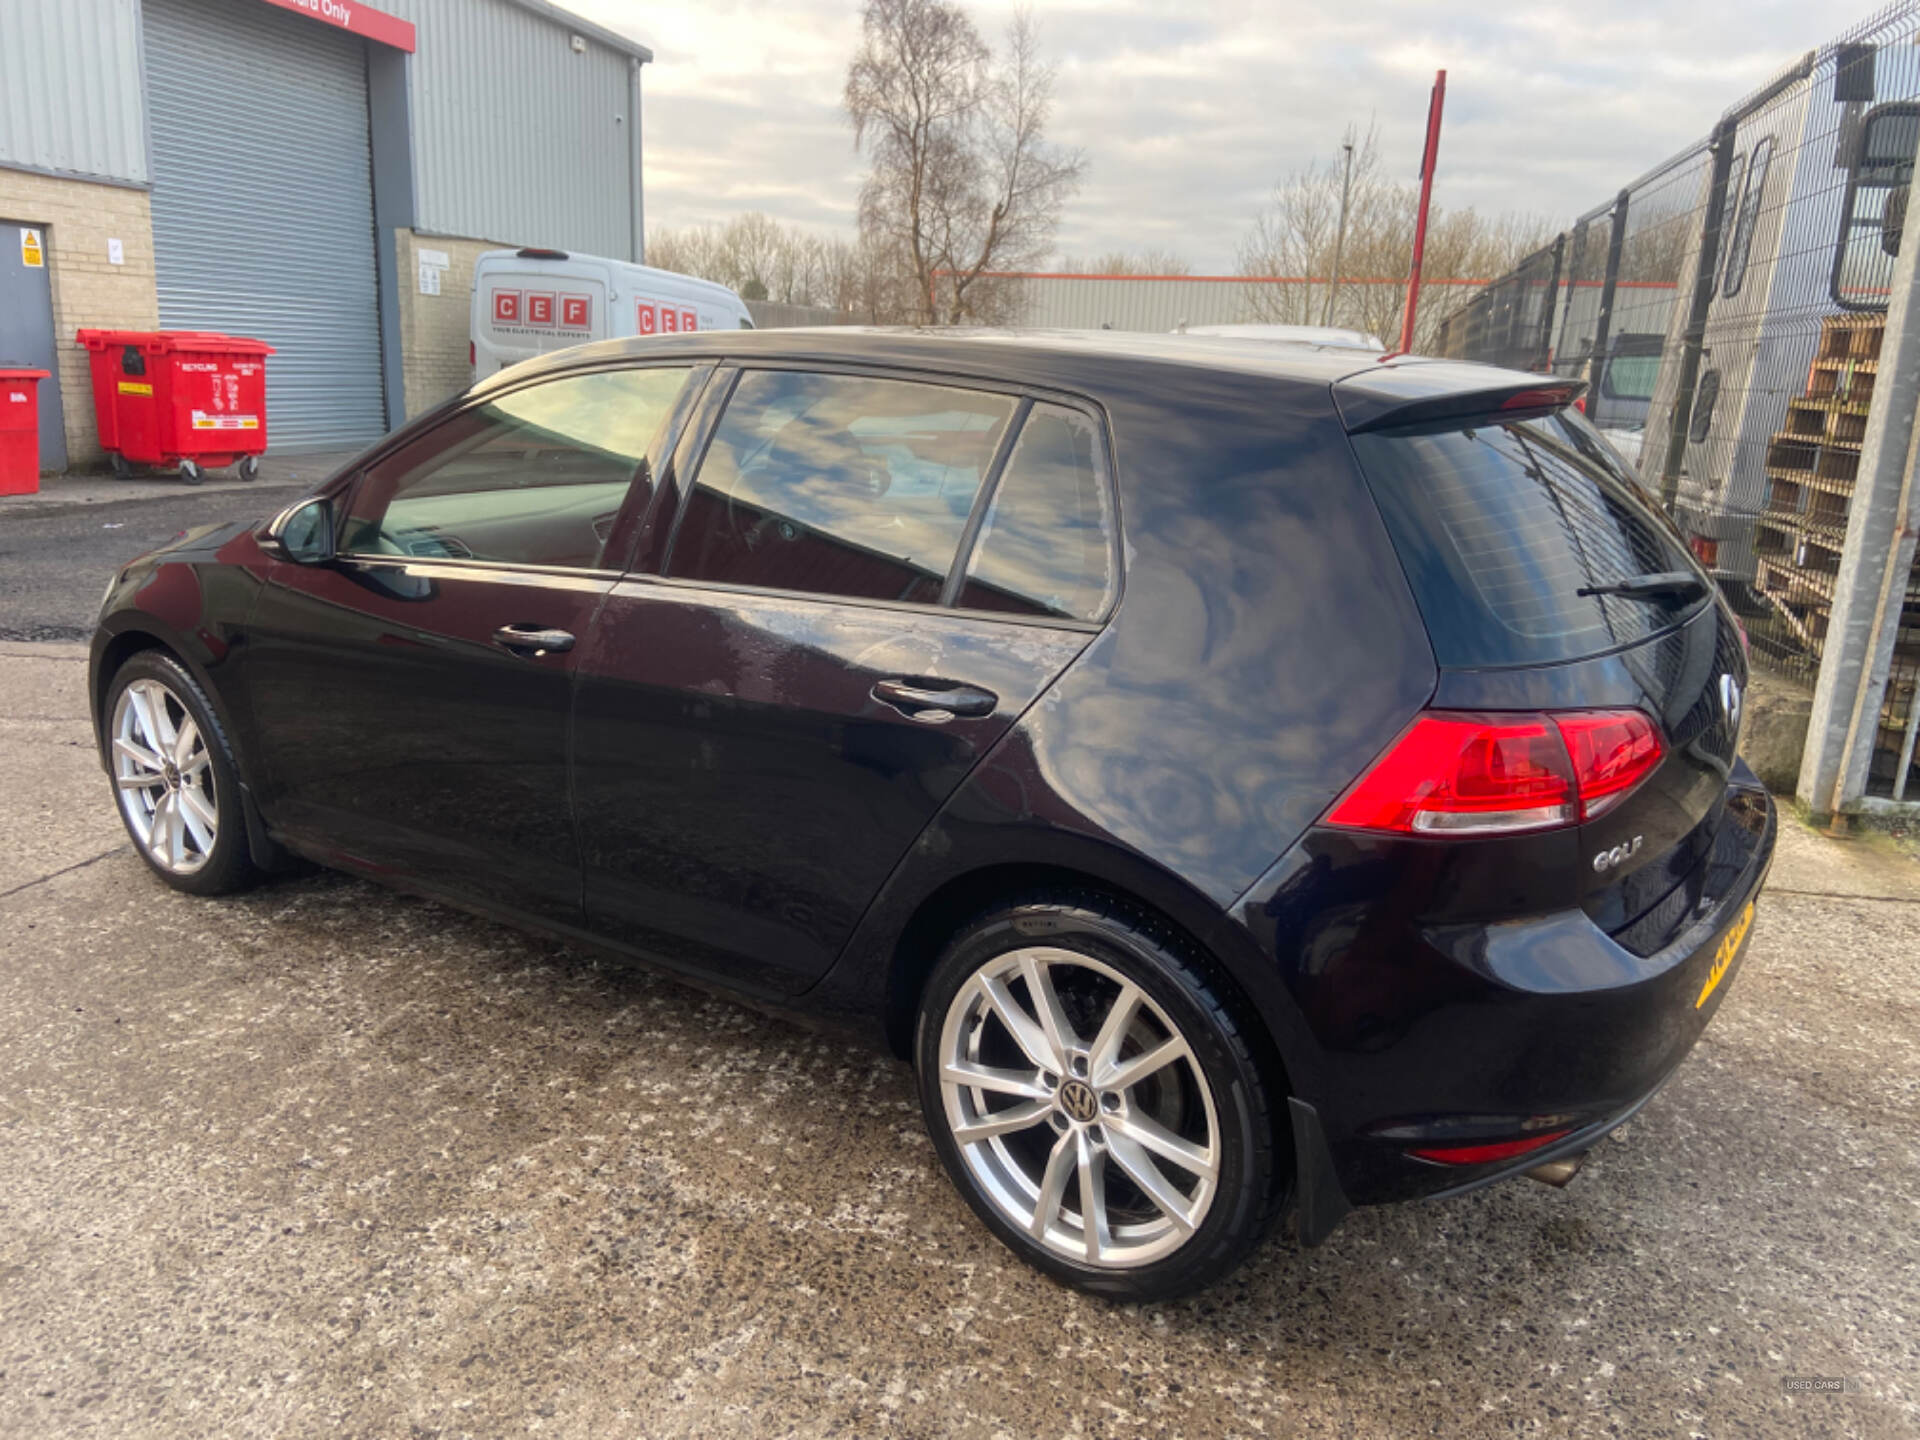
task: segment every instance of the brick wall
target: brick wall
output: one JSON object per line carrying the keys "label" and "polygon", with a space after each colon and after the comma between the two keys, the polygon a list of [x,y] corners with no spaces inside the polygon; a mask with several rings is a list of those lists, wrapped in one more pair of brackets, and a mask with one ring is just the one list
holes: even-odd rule
{"label": "brick wall", "polygon": [[[142,190],[0,169],[0,218],[45,229],[69,465],[96,463],[103,457],[96,438],[86,354],[73,339],[80,328],[157,329],[158,309],[148,192]],[[124,264],[109,263],[108,239],[122,241]]]}
{"label": "brick wall", "polygon": [[[396,252],[400,278],[400,305],[404,403],[409,418],[466,389],[473,379],[469,357],[471,288],[475,263],[483,252],[510,247],[501,242],[422,235],[402,228],[396,232]],[[425,295],[419,290],[418,255],[421,250],[438,251],[448,256],[451,264],[440,276],[440,295]]]}

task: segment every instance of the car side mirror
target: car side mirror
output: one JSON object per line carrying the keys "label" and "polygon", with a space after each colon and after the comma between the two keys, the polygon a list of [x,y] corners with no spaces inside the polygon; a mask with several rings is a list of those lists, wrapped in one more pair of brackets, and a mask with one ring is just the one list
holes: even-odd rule
{"label": "car side mirror", "polygon": [[335,556],[333,501],[327,497],[316,497],[290,508],[272,522],[267,533],[270,548],[289,561],[306,565],[322,564]]}

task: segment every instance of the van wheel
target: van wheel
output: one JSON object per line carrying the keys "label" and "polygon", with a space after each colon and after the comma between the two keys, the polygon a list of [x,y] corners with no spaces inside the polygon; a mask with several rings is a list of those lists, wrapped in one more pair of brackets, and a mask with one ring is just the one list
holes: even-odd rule
{"label": "van wheel", "polygon": [[917,1020],[916,1065],[923,1111],[938,1153],[963,1197],[992,1232],[1030,1264],[1079,1289],[1121,1300],[1161,1300],[1208,1285],[1238,1266],[1264,1240],[1286,1195],[1267,1087],[1241,1028],[1209,983],[1166,939],[1121,914],[1069,897],[1041,897],[984,915],[951,943],[928,981]]}

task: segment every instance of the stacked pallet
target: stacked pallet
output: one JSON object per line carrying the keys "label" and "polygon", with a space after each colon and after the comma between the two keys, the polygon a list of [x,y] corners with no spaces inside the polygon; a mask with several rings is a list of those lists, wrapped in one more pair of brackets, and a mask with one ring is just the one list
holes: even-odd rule
{"label": "stacked pallet", "polygon": [[[1789,401],[1784,427],[1772,436],[1767,453],[1768,500],[1755,528],[1756,583],[1774,602],[1777,614],[1812,654],[1818,654],[1828,626],[1852,493],[1857,479],[1885,325],[1884,314],[1831,316],[1825,322],[1804,395]],[[1920,626],[1920,581],[1910,581],[1907,599],[1913,623]]]}
{"label": "stacked pallet", "polygon": [[[1885,327],[1884,314],[1831,317],[1825,321],[1805,393],[1789,402],[1784,427],[1772,436],[1767,457],[1768,501],[1755,529],[1756,583],[1772,602],[1775,616],[1809,657],[1818,657],[1828,628],[1853,489],[1857,479]],[[1912,758],[1916,675],[1920,675],[1920,563],[1909,576],[1890,676],[1880,715],[1874,769],[1876,782],[1887,782],[1901,765],[1894,757]]]}

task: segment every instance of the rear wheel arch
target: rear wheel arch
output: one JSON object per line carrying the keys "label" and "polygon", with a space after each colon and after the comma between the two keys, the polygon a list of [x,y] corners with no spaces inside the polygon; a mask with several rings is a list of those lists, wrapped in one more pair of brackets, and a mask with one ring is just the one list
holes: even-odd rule
{"label": "rear wheel arch", "polygon": [[888,959],[884,1023],[889,1047],[902,1058],[912,1058],[916,1019],[925,987],[949,941],[966,926],[987,912],[1025,901],[1044,901],[1099,910],[1146,932],[1179,955],[1215,988],[1252,1046],[1272,1093],[1280,1099],[1294,1093],[1289,1066],[1260,1006],[1228,965],[1202,937],[1206,932],[1198,909],[1184,920],[1109,879],[1071,866],[1025,863],[987,865],[950,878],[921,899],[894,940]]}

